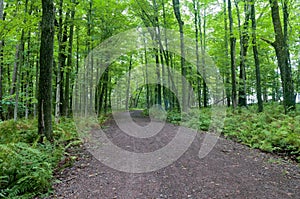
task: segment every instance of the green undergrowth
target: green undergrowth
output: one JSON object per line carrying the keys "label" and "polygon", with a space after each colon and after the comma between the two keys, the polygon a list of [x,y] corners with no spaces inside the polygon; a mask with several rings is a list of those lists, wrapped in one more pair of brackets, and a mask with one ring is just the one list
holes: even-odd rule
{"label": "green undergrowth", "polygon": [[[300,162],[300,116],[299,111],[290,113],[286,115],[284,112],[282,105],[274,104],[266,104],[262,113],[257,113],[257,105],[250,106],[247,108],[241,108],[233,112],[232,109],[227,109],[226,117],[222,134],[227,138],[229,138],[253,148],[287,157]],[[188,113],[168,112],[167,120],[172,123],[179,124],[198,130],[206,131],[209,129],[211,121],[211,109],[207,108],[199,110],[193,109]]]}
{"label": "green undergrowth", "polygon": [[43,143],[39,143],[39,136],[37,132],[37,120],[21,120],[17,122],[11,121],[0,122],[0,198],[32,198],[36,196],[50,193],[53,179],[54,170],[57,170],[60,162],[68,156],[67,149],[72,146],[78,144],[79,142],[74,123],[71,119],[62,118],[59,124],[53,124],[53,131],[55,139],[55,143],[50,143],[46,141]]}

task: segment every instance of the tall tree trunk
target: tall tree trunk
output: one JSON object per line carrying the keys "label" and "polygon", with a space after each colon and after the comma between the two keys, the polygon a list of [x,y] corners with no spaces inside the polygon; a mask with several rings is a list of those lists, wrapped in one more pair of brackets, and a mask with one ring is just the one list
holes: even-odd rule
{"label": "tall tree trunk", "polygon": [[[161,105],[162,105],[162,99],[161,92],[163,92],[163,96],[165,108],[166,111],[167,109],[167,99],[165,85],[165,76],[164,78],[165,72],[165,67],[163,57],[163,51],[164,51],[161,39],[161,33],[159,21],[158,15],[159,17],[158,6],[156,0],[152,0],[154,8],[154,21],[155,19],[154,25],[157,29],[156,36],[155,36],[157,44],[157,49],[159,49],[160,50],[156,50],[157,55],[156,59],[157,73],[157,77],[158,81],[157,84],[158,104]],[[161,68],[160,70],[160,65],[159,63],[161,63]]]}
{"label": "tall tree trunk", "polygon": [[[26,61],[29,66],[30,66],[26,71],[26,75],[25,96],[26,96],[25,105],[26,109],[25,110],[25,118],[28,119],[30,113],[30,109],[32,104],[33,92],[33,84],[31,80],[33,79],[33,73],[30,71],[33,71],[33,64],[31,61],[31,57],[30,59],[31,53],[31,39],[30,34],[31,36],[31,31],[29,30],[27,37],[27,48]],[[32,11],[28,12],[31,13],[31,12]]]}
{"label": "tall tree trunk", "polygon": [[148,74],[149,76],[148,67],[148,59],[147,54],[148,56],[147,50],[146,39],[147,38],[143,37],[144,47],[144,51],[145,67],[146,67],[145,72],[145,77],[146,93],[146,106],[148,110],[150,107],[150,93],[149,89],[150,91],[149,84],[149,78]]}
{"label": "tall tree trunk", "polygon": [[160,68],[159,55],[159,51],[158,49],[154,49],[155,53],[156,69],[157,80],[157,84],[155,90],[156,91],[155,94],[156,95],[155,100],[156,104],[161,105],[162,105],[161,86],[161,73]]}
{"label": "tall tree trunk", "polygon": [[[14,121],[17,121],[18,115],[19,96],[19,92],[21,84],[22,73],[22,69],[24,64],[24,57],[25,41],[24,43],[25,37],[24,39],[25,33],[24,29],[22,29],[21,34],[21,38],[19,48],[18,56],[19,60],[17,62],[16,60],[17,66],[17,78],[15,102],[14,111]],[[25,3],[24,18],[23,23],[26,24],[27,20],[26,21],[26,17],[28,10],[28,0],[26,0]]]}
{"label": "tall tree trunk", "polygon": [[47,139],[52,142],[53,141],[52,118],[52,76],[53,58],[54,36],[55,29],[54,28],[54,21],[55,17],[54,10],[54,5],[53,0],[42,0],[42,27],[40,53],[40,66],[39,85],[38,108],[38,131],[41,137],[46,136]]}
{"label": "tall tree trunk", "polygon": [[200,67],[199,50],[199,30],[198,25],[199,27],[198,17],[198,13],[200,14],[199,6],[199,2],[197,0],[197,4],[195,0],[193,0],[194,14],[194,20],[195,32],[196,50],[196,56],[197,74],[197,95],[198,107],[201,108],[201,86],[200,72]]}
{"label": "tall tree trunk", "polygon": [[59,46],[58,52],[59,51],[58,65],[56,73],[57,74],[56,81],[56,93],[55,112],[55,122],[58,123],[60,115],[61,115],[60,111],[61,97],[61,92],[62,74],[62,46],[63,28],[63,0],[60,0],[59,3],[58,16],[59,14],[58,27],[58,36],[57,34]]}
{"label": "tall tree trunk", "polygon": [[223,0],[224,8],[223,6],[224,18],[224,28],[225,32],[224,35],[224,39],[225,57],[225,83],[226,87],[225,93],[226,91],[226,97],[227,105],[229,108],[231,104],[230,87],[230,72],[228,60],[229,60],[228,43],[228,26],[227,9],[226,0]]}
{"label": "tall tree trunk", "polygon": [[246,87],[246,59],[247,55],[249,38],[248,31],[248,27],[250,16],[249,4],[248,0],[245,0],[244,5],[245,22],[244,23],[242,27],[241,23],[240,14],[238,3],[236,0],[235,0],[235,4],[237,12],[238,21],[238,25],[240,40],[240,69],[239,80],[240,78],[239,85],[238,104],[240,106],[247,106]]}
{"label": "tall tree trunk", "polygon": [[131,77],[132,61],[132,56],[131,54],[130,59],[128,71],[128,76],[127,83],[126,87],[127,85],[126,94],[125,109],[128,110],[129,110],[129,106],[130,90]]}
{"label": "tall tree trunk", "polygon": [[261,82],[260,69],[260,65],[258,53],[256,38],[256,27],[255,8],[255,1],[253,0],[251,0],[251,12],[252,30],[252,37],[253,53],[255,62],[256,80],[256,89],[258,105],[258,112],[262,112],[263,110],[262,94],[261,87]]}
{"label": "tall tree trunk", "polygon": [[[20,56],[20,44],[17,44],[16,47],[15,59],[14,63],[14,67],[12,81],[11,89],[10,90],[11,102],[15,101],[13,99],[13,95],[17,94],[16,93],[16,89],[18,78],[18,71]],[[8,119],[12,119],[14,116],[14,107],[12,102],[8,107]]]}
{"label": "tall tree trunk", "polygon": [[18,54],[18,58],[19,60],[17,62],[17,71],[16,75],[17,77],[17,81],[15,91],[15,98],[14,115],[14,121],[17,121],[18,113],[19,95],[19,90],[21,82],[21,76],[22,68],[24,61],[24,30],[22,30],[21,36],[21,40],[18,51],[20,51],[16,54]]}
{"label": "tall tree trunk", "polygon": [[236,85],[236,67],[235,54],[236,38],[234,37],[233,30],[233,24],[232,11],[231,0],[228,0],[228,14],[230,25],[230,49],[231,63],[231,67],[232,91],[232,101],[233,109],[235,109],[237,105],[237,95],[236,90],[237,92]]}
{"label": "tall tree trunk", "polygon": [[[275,41],[273,42],[266,40],[265,41],[272,45],[275,49],[278,64],[280,71],[281,78],[283,90],[283,100],[285,112],[286,113],[296,108],[295,104],[294,85],[292,77],[292,73],[291,68],[289,63],[290,57],[289,59],[289,54],[287,41],[288,35],[284,35],[284,31],[282,30],[282,26],[281,24],[279,8],[278,4],[278,0],[270,0],[272,19],[275,35]],[[287,22],[288,18],[288,13],[283,14],[286,16],[284,18]],[[286,9],[285,12],[289,12]]]}
{"label": "tall tree trunk", "polygon": [[[4,64],[3,54],[4,40],[1,40],[0,38],[0,120],[4,120],[2,104],[3,92],[3,87],[2,83],[3,75],[2,76],[3,70],[3,62]],[[4,4],[3,0],[0,0],[0,21],[4,21]]]}
{"label": "tall tree trunk", "polygon": [[64,95],[64,71],[65,69],[67,56],[66,49],[68,37],[68,25],[70,14],[70,9],[66,12],[64,24],[63,21],[63,0],[60,0],[59,5],[59,24],[58,40],[59,44],[58,55],[57,81],[56,100],[56,122],[58,121],[60,116],[65,114],[68,104],[65,104]]}
{"label": "tall tree trunk", "polygon": [[[92,49],[93,47],[92,31],[93,27],[93,20],[92,16],[93,8],[93,0],[90,0],[89,2],[89,6],[87,16],[88,19],[87,24],[87,49],[88,53],[92,56],[88,56],[88,63],[90,64],[91,68],[91,69],[87,71],[87,76],[88,80],[87,81],[87,86],[89,83],[89,88],[87,88],[90,96],[89,99],[90,100],[86,102],[89,106],[87,107],[90,111],[94,108],[92,107],[93,101],[93,97],[94,93],[93,88],[93,79],[94,57]],[[106,92],[107,87],[107,83],[106,82],[106,87],[104,87],[105,90],[103,91]],[[104,93],[104,97],[105,97],[105,93]]]}
{"label": "tall tree trunk", "polygon": [[188,107],[187,106],[187,87],[185,79],[186,78],[187,72],[185,65],[185,51],[184,34],[183,27],[184,23],[181,18],[180,5],[179,0],[172,0],[173,2],[173,7],[176,18],[179,26],[180,38],[181,59],[181,66],[182,84],[182,107],[183,112],[187,112]]}
{"label": "tall tree trunk", "polygon": [[74,26],[75,8],[75,0],[72,0],[72,8],[70,22],[69,40],[68,51],[67,61],[66,78],[65,86],[64,103],[64,107],[65,105],[64,112],[65,110],[64,114],[65,116],[69,116],[70,114],[70,102],[69,104],[70,98],[70,82],[71,74],[73,66],[73,44]]}
{"label": "tall tree trunk", "polygon": [[[208,89],[205,78],[206,74],[205,68],[206,62],[205,62],[206,44],[206,9],[204,9],[203,23],[203,27],[202,24],[202,19],[201,14],[198,15],[199,23],[200,37],[201,55],[201,61],[203,68],[203,104],[204,107],[208,107]],[[203,28],[203,32],[202,30]]]}

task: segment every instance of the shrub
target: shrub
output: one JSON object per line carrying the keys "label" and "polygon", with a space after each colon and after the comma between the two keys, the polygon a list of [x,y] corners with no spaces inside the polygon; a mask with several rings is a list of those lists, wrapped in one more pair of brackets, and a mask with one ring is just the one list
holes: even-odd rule
{"label": "shrub", "polygon": [[42,144],[38,144],[39,137],[37,130],[37,120],[25,120],[16,122],[12,121],[5,121],[1,123],[0,128],[0,198],[32,198],[43,193],[47,193],[51,189],[51,185],[53,176],[53,172],[56,168],[58,164],[63,158],[64,154],[66,154],[65,150],[71,146],[76,145],[80,143],[73,120],[62,117],[59,124],[53,124],[55,143],[50,143],[46,142]]}

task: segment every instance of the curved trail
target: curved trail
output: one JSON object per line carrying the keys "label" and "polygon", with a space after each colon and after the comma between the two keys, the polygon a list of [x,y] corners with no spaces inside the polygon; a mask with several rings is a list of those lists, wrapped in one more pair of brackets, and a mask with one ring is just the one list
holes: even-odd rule
{"label": "curved trail", "polygon": [[[175,198],[194,198],[198,199],[213,198],[266,198],[275,199],[300,198],[300,168],[296,165],[282,161],[277,161],[271,155],[260,152],[226,139],[220,138],[217,144],[207,157],[200,159],[198,157],[198,153],[205,134],[199,134],[192,144],[180,159],[169,166],[154,172],[139,174],[135,174],[120,172],[110,168],[104,165],[96,159],[83,147],[79,152],[79,157],[73,167],[66,169],[57,176],[60,182],[54,185],[55,192],[51,198],[67,198],[94,199],[119,198],[123,199],[144,198],[150,199]],[[111,120],[104,124],[109,127],[104,130],[112,142],[121,147],[129,151],[140,152],[149,152],[154,151],[164,146],[172,140],[176,133],[177,126],[170,124],[166,124],[161,132],[152,138],[138,139],[124,134],[118,127],[115,122]],[[135,122],[141,126],[146,126],[149,122],[149,118],[141,117],[140,112],[133,112],[132,115]]]}

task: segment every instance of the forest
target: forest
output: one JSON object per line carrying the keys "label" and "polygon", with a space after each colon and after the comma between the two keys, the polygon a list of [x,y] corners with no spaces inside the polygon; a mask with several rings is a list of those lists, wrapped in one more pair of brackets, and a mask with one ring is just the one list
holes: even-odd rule
{"label": "forest", "polygon": [[96,1],[56,0],[30,1],[26,0],[0,0],[0,198],[23,196],[29,198],[49,192],[55,170],[72,165],[76,158],[68,153],[69,149],[83,144],[76,131],[76,122],[72,116],[80,115],[86,117],[95,115],[100,125],[114,112],[142,110],[145,115],[153,114],[159,118],[164,111],[167,122],[209,132],[214,107],[225,107],[224,124],[220,125],[222,136],[250,147],[259,149],[293,162],[300,162],[300,117],[299,113],[300,93],[300,2],[296,0],[117,0]]}

